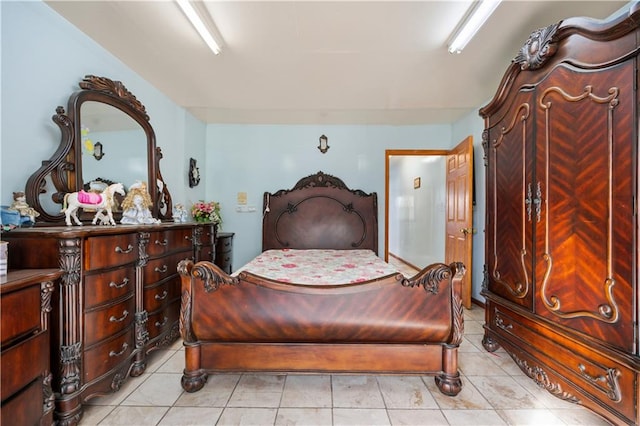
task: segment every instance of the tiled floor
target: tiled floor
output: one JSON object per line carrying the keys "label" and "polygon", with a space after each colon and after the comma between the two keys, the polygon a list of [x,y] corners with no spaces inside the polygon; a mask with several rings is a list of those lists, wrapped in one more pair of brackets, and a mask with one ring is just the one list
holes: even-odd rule
{"label": "tiled floor", "polygon": [[140,377],[128,379],[118,393],[105,397],[93,399],[86,408],[81,425],[382,425],[608,425],[605,421],[583,408],[555,398],[526,377],[502,349],[491,355],[483,349],[481,343],[485,311],[476,306],[465,312],[465,336],[459,352],[459,364],[464,387],[457,397],[447,397],[439,392],[432,377],[424,376],[323,375],[273,374],[234,374],[212,375],[203,389],[195,393],[185,393],[179,385],[185,356],[180,341],[170,348],[153,353],[146,372]]}

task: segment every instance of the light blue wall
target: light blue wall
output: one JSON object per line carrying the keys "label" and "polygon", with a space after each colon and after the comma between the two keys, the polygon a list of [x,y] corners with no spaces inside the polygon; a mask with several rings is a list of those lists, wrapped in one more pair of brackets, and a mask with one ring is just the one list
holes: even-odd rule
{"label": "light blue wall", "polygon": [[86,75],[91,74],[119,80],[145,105],[156,133],[157,146],[161,147],[164,157],[161,163],[161,170],[174,199],[202,198],[205,192],[204,184],[190,191],[186,183],[189,155],[204,159],[203,141],[206,127],[112,55],[69,23],[44,3],[37,1],[13,2],[0,1],[1,31],[1,103],[2,107],[0,151],[0,204],[10,204],[13,191],[23,190],[28,177],[40,167],[42,161],[50,158],[60,143],[60,131],[51,119],[58,105],[66,106],[70,94],[79,89],[78,83]]}
{"label": "light blue wall", "polygon": [[[241,266],[261,251],[261,213],[263,192],[293,187],[299,178],[321,171],[340,177],[350,187],[378,193],[379,239],[379,254],[384,253],[384,235],[385,149],[442,149],[450,145],[452,129],[450,125],[386,126],[366,126],[362,125],[334,126],[299,125],[295,126],[273,125],[218,125],[210,124],[207,131],[207,171],[203,175],[207,182],[207,197],[222,204],[223,229],[236,233],[234,241],[234,267]],[[237,192],[246,192],[249,205],[256,206],[256,213],[239,213],[235,211]],[[330,148],[326,154],[321,154],[317,148],[319,136],[323,134],[327,135]]]}

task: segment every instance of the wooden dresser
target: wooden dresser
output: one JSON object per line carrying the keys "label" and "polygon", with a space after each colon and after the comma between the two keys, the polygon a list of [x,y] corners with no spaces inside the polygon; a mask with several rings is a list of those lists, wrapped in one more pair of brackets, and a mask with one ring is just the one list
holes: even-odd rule
{"label": "wooden dresser", "polygon": [[214,225],[186,223],[167,223],[157,225],[119,226],[46,227],[14,230],[6,236],[10,249],[9,268],[31,268],[58,267],[62,269],[61,282],[53,296],[52,326],[52,386],[55,396],[55,418],[59,425],[78,424],[82,414],[82,404],[92,398],[117,391],[128,375],[137,376],[145,371],[147,354],[156,348],[168,345],[179,336],[180,283],[176,268],[179,260],[204,258],[203,246],[211,250],[215,236]]}
{"label": "wooden dresser", "polygon": [[214,257],[214,263],[228,274],[232,274],[233,250],[233,241],[234,233],[228,232],[219,232],[216,236],[216,247]]}
{"label": "wooden dresser", "polygon": [[640,7],[636,2],[627,14],[609,22],[573,18],[534,32],[506,72],[493,100],[479,111],[485,122],[483,145],[485,150],[487,193],[486,222],[486,261],[482,295],[486,298],[485,348],[493,352],[501,345],[527,375],[540,386],[561,399],[586,406],[614,424],[639,424],[640,370],[638,319],[639,232],[638,205],[639,191],[638,98],[638,53],[640,49]]}
{"label": "wooden dresser", "polygon": [[0,423],[20,425],[51,425],[53,421],[54,398],[51,383],[52,378],[49,358],[50,350],[50,322],[51,300],[56,280],[61,276],[61,271],[57,269],[12,270],[5,276],[0,276],[0,314],[2,335],[0,365],[2,373],[1,384],[2,407],[0,413]]}

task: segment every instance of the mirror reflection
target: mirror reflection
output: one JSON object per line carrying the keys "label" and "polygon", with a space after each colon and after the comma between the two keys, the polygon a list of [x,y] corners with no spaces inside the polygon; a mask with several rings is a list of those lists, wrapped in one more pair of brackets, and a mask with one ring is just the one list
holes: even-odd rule
{"label": "mirror reflection", "polygon": [[[82,177],[85,185],[97,180],[105,180],[123,183],[127,189],[137,181],[144,182],[148,179],[147,137],[140,125],[128,115],[116,108],[103,103],[92,101],[82,103],[80,114],[82,158]],[[96,148],[101,148],[101,155],[96,155]]]}

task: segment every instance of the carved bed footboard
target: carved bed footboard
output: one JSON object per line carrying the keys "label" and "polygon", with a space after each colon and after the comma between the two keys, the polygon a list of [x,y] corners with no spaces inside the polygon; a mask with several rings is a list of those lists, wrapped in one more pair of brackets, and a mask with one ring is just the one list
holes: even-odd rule
{"label": "carved bed footboard", "polygon": [[334,286],[305,286],[274,281],[246,272],[231,277],[209,261],[194,264],[186,259],[179,264],[182,283],[182,299],[180,327],[185,347],[185,367],[182,383],[185,390],[192,392],[201,389],[211,371],[284,371],[418,374],[433,375],[440,390],[447,395],[456,395],[462,387],[457,364],[457,350],[462,338],[464,326],[460,283],[465,270],[461,263],[430,265],[410,279],[399,273],[360,283]]}

